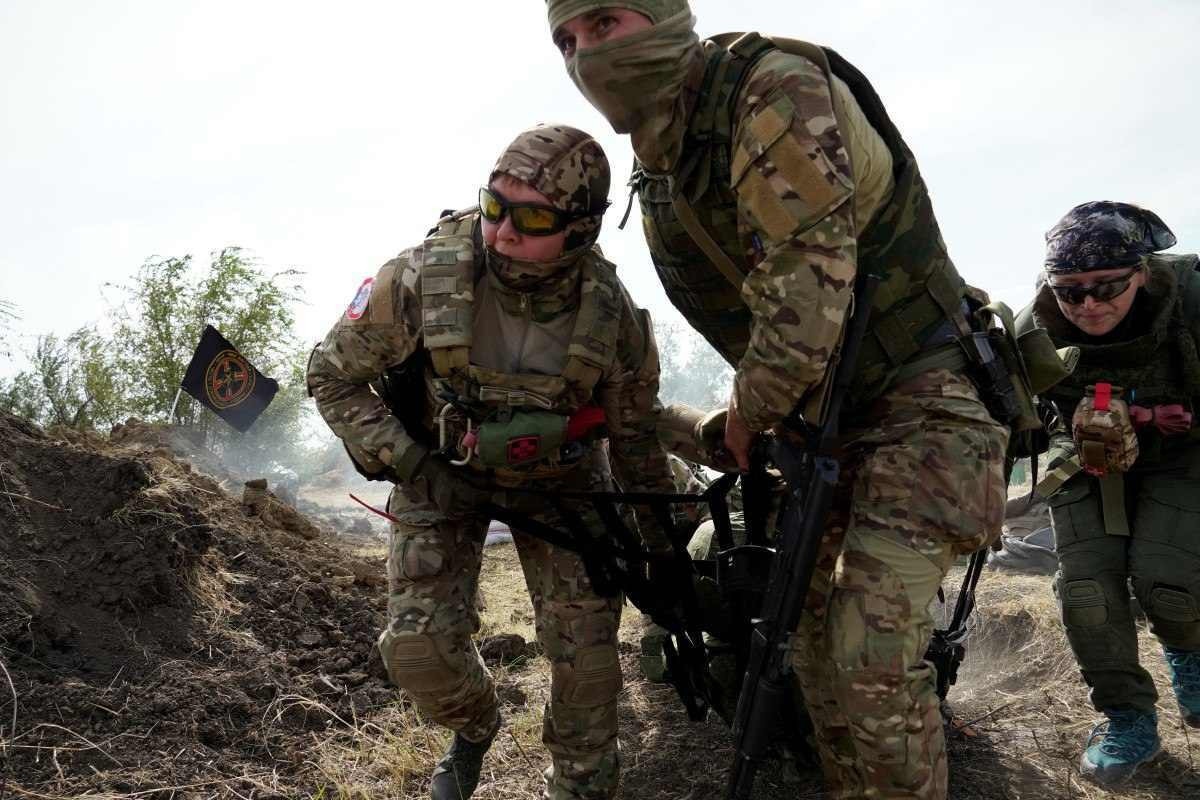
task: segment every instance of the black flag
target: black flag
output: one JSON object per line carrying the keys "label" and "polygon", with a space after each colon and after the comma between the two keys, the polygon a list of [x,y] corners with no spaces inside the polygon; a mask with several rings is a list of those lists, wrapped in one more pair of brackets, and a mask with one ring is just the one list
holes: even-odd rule
{"label": "black flag", "polygon": [[278,390],[278,382],[263,375],[245,358],[212,325],[206,327],[182,381],[182,389],[242,433],[247,431],[270,403]]}

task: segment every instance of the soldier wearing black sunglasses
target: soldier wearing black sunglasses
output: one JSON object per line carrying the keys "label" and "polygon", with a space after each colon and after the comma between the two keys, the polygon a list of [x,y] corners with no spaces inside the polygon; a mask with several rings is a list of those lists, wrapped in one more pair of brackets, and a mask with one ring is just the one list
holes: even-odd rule
{"label": "soldier wearing black sunglasses", "polygon": [[1200,505],[1196,501],[1196,475],[1200,473],[1200,441],[1193,435],[1193,417],[1200,394],[1200,281],[1197,256],[1161,254],[1176,243],[1175,236],[1155,213],[1126,203],[1094,202],[1075,207],[1048,233],[1044,281],[1033,304],[1017,317],[1020,330],[1043,326],[1059,346],[1078,345],[1081,355],[1075,372],[1043,397],[1056,405],[1062,425],[1051,431],[1051,475],[1038,489],[1049,497],[1059,565],[1056,586],[1067,635],[1096,709],[1106,717],[1090,734],[1080,761],[1081,773],[1106,786],[1122,781],[1159,752],[1155,685],[1149,673],[1139,664],[1137,631],[1130,605],[1130,584],[1165,654],[1182,719],[1191,727],[1200,727],[1200,535]]}

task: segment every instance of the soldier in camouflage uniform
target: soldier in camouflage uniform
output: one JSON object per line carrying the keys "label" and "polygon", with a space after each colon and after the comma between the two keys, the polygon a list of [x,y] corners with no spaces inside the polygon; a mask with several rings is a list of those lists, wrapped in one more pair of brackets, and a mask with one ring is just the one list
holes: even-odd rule
{"label": "soldier in camouflage uniform", "polygon": [[792,40],[731,33],[700,42],[686,0],[546,0],[551,32],[573,82],[619,133],[629,133],[639,163],[633,178],[653,263],[670,298],[691,324],[737,369],[725,427],[725,445],[744,469],[753,436],[772,429],[794,410],[819,423],[859,273],[881,276],[843,427],[843,484],[827,529],[805,617],[795,639],[795,660],[831,796],[839,798],[940,798],[946,795],[946,757],[932,666],[922,659],[933,628],[928,606],[954,559],[998,537],[1004,504],[1003,458],[1008,432],[991,418],[972,379],[958,339],[970,333],[966,286],[949,258],[915,160],[867,79],[833,51]]}
{"label": "soldier in camouflage uniform", "polygon": [[[469,798],[478,781],[481,759],[500,726],[495,686],[471,639],[480,624],[474,601],[488,519],[479,508],[489,501],[562,529],[565,524],[545,497],[511,491],[522,488],[581,490],[610,489],[603,442],[578,438],[579,421],[604,413],[612,465],[630,490],[670,492],[671,472],[655,434],[659,365],[649,316],[636,306],[595,244],[606,203],[611,174],[603,151],[591,137],[568,126],[543,125],[522,133],[502,155],[480,197],[482,206],[444,217],[425,242],[386,263],[314,352],[308,370],[308,384],[323,417],[365,471],[397,481],[388,505],[394,518],[389,559],[389,625],[380,638],[380,650],[392,680],[409,694],[426,717],[455,730],[454,744],[433,775],[434,800]],[[517,526],[514,537],[534,607],[537,635],[553,668],[542,737],[552,757],[544,797],[554,800],[612,798],[618,783],[616,699],[622,683],[616,646],[622,597],[597,594],[578,555],[531,537]],[[379,396],[370,386],[381,374],[402,364],[417,380]],[[647,547],[662,551],[666,535],[647,509],[639,509],[638,524]],[[438,448],[439,417],[450,422],[447,438],[461,459]],[[605,534],[595,509],[583,508],[584,523],[599,536]]]}
{"label": "soldier in camouflage uniform", "polygon": [[1081,771],[1104,785],[1122,781],[1159,751],[1155,685],[1138,660],[1138,638],[1128,590],[1130,585],[1166,655],[1181,714],[1188,725],[1200,728],[1200,502],[1196,491],[1200,477],[1200,451],[1192,418],[1200,397],[1200,278],[1197,255],[1167,255],[1157,252],[1175,245],[1175,237],[1156,214],[1126,203],[1092,202],[1073,208],[1047,235],[1047,253],[1041,286],[1033,303],[1017,317],[1020,332],[1043,326],[1059,346],[1077,345],[1082,353],[1076,371],[1044,396],[1057,406],[1061,422],[1052,435],[1051,474],[1038,488],[1049,497],[1059,568],[1055,585],[1068,638],[1096,708],[1107,717],[1092,733],[1081,760]]}

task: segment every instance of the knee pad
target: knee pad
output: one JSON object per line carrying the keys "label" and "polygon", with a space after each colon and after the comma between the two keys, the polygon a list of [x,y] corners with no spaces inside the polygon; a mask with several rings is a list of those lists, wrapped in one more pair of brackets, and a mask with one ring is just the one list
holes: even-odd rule
{"label": "knee pad", "polygon": [[1135,591],[1147,616],[1154,622],[1173,623],[1189,623],[1200,622],[1200,604],[1195,596],[1187,588],[1149,582],[1136,581]]}
{"label": "knee pad", "polygon": [[447,689],[461,683],[468,671],[466,663],[453,663],[444,656],[433,638],[427,635],[411,633],[395,633],[388,629],[379,638],[380,653],[392,683],[398,687],[414,693],[427,693]]}
{"label": "knee pad", "polygon": [[555,663],[553,669],[555,694],[564,705],[571,708],[598,708],[614,701],[622,686],[622,678],[616,646],[608,644],[600,644],[578,649],[572,661]]}
{"label": "knee pad", "polygon": [[1084,579],[1064,581],[1060,578],[1056,583],[1056,589],[1059,597],[1064,624],[1068,627],[1094,627],[1103,625],[1109,621],[1110,611],[1107,597],[1102,584],[1096,579]]}

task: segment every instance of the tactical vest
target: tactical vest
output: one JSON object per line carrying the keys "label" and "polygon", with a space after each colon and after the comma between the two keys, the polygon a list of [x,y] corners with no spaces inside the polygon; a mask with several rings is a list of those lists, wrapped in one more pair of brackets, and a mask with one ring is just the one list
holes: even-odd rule
{"label": "tactical vest", "polygon": [[764,38],[756,34],[725,34],[705,41],[706,71],[678,164],[672,174],[651,174],[636,166],[631,185],[639,196],[646,239],[659,277],[672,303],[727,361],[736,366],[748,346],[752,317],[735,284],[693,238],[680,218],[675,197],[685,196],[703,227],[744,278],[752,268],[745,254],[754,252],[749,230],[739,224],[737,198],[732,187],[731,150],[735,129],[734,113],[744,81],[757,61],[776,48],[817,62],[831,82],[834,75],[846,82],[870,123],[886,142],[894,161],[894,192],[867,229],[858,233],[858,269],[883,277],[874,300],[868,333],[860,353],[853,396],[859,402],[879,396],[901,368],[923,350],[932,335],[952,320],[960,333],[965,285],[949,257],[914,157],[867,79],[834,51],[794,40]]}
{"label": "tactical vest", "polygon": [[[549,412],[567,417],[593,402],[594,390],[604,370],[615,359],[621,308],[621,290],[614,266],[593,250],[581,257],[581,298],[561,375],[506,373],[480,367],[471,363],[472,328],[475,287],[485,268],[477,214],[472,210],[444,217],[412,257],[420,272],[424,348],[428,353],[426,428],[437,432],[437,416],[450,394],[466,403],[474,424],[516,411]],[[539,464],[537,475],[563,472],[556,464]],[[528,479],[532,470],[522,469],[521,475]]]}
{"label": "tactical vest", "polygon": [[[1197,255],[1153,255],[1148,260],[1149,279],[1143,296],[1137,302],[1149,302],[1150,308],[1141,310],[1149,320],[1149,327],[1127,341],[1108,344],[1080,343],[1081,334],[1061,313],[1050,289],[1043,285],[1034,301],[1017,316],[1017,328],[1022,332],[1038,325],[1045,327],[1056,343],[1077,345],[1080,349],[1079,363],[1074,372],[1043,395],[1054,402],[1065,420],[1071,419],[1088,386],[1103,382],[1121,386],[1126,400],[1142,407],[1178,403],[1195,414],[1200,407],[1200,273]],[[1161,443],[1157,430],[1151,425],[1138,432],[1142,454],[1137,465],[1153,463]]]}

